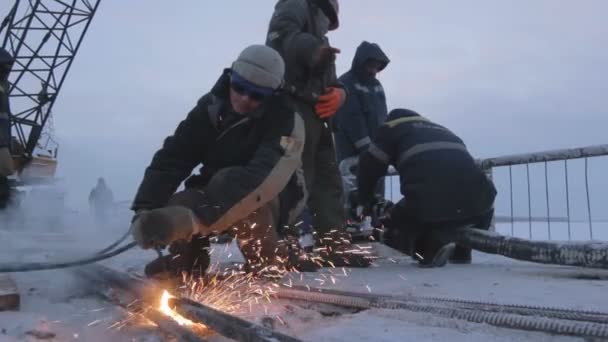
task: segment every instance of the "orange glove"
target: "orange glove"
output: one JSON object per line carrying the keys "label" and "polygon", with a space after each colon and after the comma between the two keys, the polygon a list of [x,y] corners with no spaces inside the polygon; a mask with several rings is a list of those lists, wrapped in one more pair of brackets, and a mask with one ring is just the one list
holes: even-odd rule
{"label": "orange glove", "polygon": [[331,117],[336,114],[336,113],[339,108],[343,103],[346,95],[343,89],[334,87],[326,88],[326,91],[323,95],[319,96],[317,104],[315,106],[315,110],[317,114],[321,119],[325,119]]}

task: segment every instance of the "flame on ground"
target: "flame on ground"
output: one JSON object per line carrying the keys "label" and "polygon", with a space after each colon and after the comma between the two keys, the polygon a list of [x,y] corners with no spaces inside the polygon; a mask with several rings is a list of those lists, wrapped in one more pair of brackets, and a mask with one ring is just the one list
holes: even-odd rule
{"label": "flame on ground", "polygon": [[[180,295],[200,303],[229,314],[247,316],[259,312],[257,306],[272,303],[271,298],[276,294],[276,288],[281,286],[292,287],[294,282],[303,281],[303,274],[290,267],[284,267],[285,260],[278,257],[272,262],[265,260],[258,254],[261,264],[269,263],[269,266],[263,267],[259,270],[257,275],[245,272],[242,264],[235,268],[227,265],[222,265],[218,262],[209,266],[205,276],[190,276],[184,275],[183,281],[184,285],[179,288]],[[205,325],[186,319],[168,306],[169,298],[176,298],[165,290],[162,295],[159,310],[183,326],[194,327]],[[323,286],[328,283],[336,284],[339,278],[347,277],[348,273],[345,267],[336,268],[331,262],[327,261],[333,267],[326,269],[329,274],[319,273],[314,273],[319,286]],[[335,254],[359,254],[374,259],[370,252],[371,247],[367,247],[340,241],[336,245],[345,245],[343,249]],[[317,262],[321,267],[325,261],[320,255],[310,256],[313,262]],[[229,245],[224,245],[226,252]],[[211,248],[210,255],[215,251]],[[368,291],[372,290],[368,286]]]}
{"label": "flame on ground", "polygon": [[168,306],[169,299],[174,298],[168,291],[164,290],[161,299],[159,310],[166,315],[170,317],[174,320],[180,325],[184,326],[189,326],[197,324],[185,318],[177,313],[172,309]]}

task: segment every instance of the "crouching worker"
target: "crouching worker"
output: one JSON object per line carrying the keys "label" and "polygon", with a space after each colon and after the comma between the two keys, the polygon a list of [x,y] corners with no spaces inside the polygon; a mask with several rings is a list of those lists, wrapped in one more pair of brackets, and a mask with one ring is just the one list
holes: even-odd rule
{"label": "crouching worker", "polygon": [[[204,95],[154,156],[135,197],[132,209],[136,211],[132,225],[132,235],[143,249],[169,247],[169,254],[148,264],[145,271],[148,277],[164,278],[184,274],[203,275],[209,264],[209,239],[211,235],[229,232],[235,236],[246,260],[245,271],[258,272],[278,267],[293,268],[303,271],[316,270],[313,263],[296,249],[279,240],[279,228],[298,215],[297,208],[303,206],[305,195],[303,179],[300,175],[301,155],[304,144],[304,124],[300,116],[286,104],[280,92],[284,74],[284,61],[274,49],[261,45],[252,45],[242,51],[230,69],[224,71],[210,93]],[[198,164],[202,164],[199,174],[187,178]],[[185,179],[185,190],[174,193]]]}
{"label": "crouching worker", "polygon": [[389,113],[388,120],[379,129],[369,148],[360,156],[357,179],[358,187],[358,201],[368,212],[373,206],[374,189],[378,180],[386,174],[389,165],[393,165],[399,173],[400,181],[400,192],[405,197],[389,209],[384,220],[384,233],[382,239],[386,244],[411,256],[418,261],[420,266],[429,267],[439,267],[445,265],[448,260],[459,263],[471,263],[471,250],[456,246],[447,239],[445,232],[467,225],[473,225],[477,228],[488,229],[493,215],[493,205],[496,194],[494,185],[476,164],[462,140],[449,130],[410,110],[404,109],[395,109]]}

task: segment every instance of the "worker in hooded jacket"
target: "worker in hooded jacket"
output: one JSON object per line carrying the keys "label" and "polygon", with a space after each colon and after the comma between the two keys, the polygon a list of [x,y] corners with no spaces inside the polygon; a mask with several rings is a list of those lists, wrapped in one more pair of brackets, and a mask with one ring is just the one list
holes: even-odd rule
{"label": "worker in hooded jacket", "polygon": [[[342,163],[346,158],[355,162],[359,154],[367,149],[378,128],[387,119],[387,107],[386,98],[383,86],[376,76],[387,67],[390,61],[378,44],[364,41],[357,48],[350,70],[341,76],[340,80],[349,94],[344,104],[338,111],[334,119],[333,127],[338,162]],[[345,193],[349,193],[354,185],[351,180],[352,174],[347,168],[347,164],[340,164]],[[383,199],[385,195],[384,177],[378,181],[376,189],[376,196]],[[344,200],[345,211],[351,222],[350,227],[359,227],[350,215],[352,211],[349,205],[349,200]]]}
{"label": "worker in hooded jacket", "polygon": [[334,135],[336,143],[336,148],[338,163],[347,158],[357,156],[367,149],[379,126],[386,121],[388,111],[384,89],[381,83],[377,78],[377,74],[384,70],[390,61],[378,44],[364,41],[357,48],[350,70],[341,76],[340,80],[349,94],[344,104],[337,112],[334,123]]}

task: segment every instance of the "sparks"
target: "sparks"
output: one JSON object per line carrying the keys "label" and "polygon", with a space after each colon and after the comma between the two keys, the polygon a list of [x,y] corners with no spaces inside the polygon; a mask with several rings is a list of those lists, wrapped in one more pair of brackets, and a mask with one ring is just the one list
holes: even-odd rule
{"label": "sparks", "polygon": [[87,327],[90,327],[95,325],[101,322],[101,320],[94,320],[94,321],[89,323],[88,325],[87,323]]}

